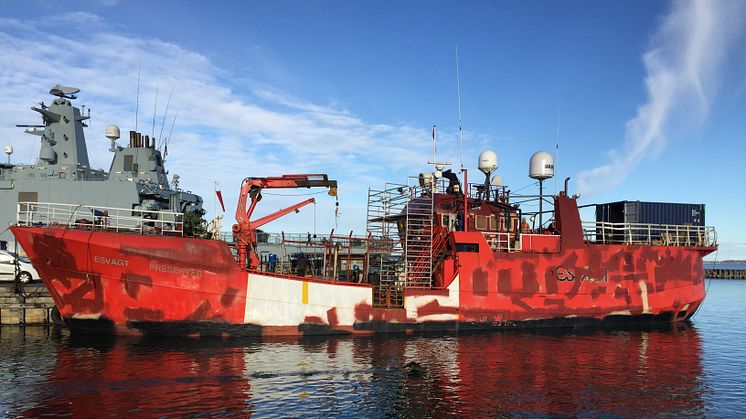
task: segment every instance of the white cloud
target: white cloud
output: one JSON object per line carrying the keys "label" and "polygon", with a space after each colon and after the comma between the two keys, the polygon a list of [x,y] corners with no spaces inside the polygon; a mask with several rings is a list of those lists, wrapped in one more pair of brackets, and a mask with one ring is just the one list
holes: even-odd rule
{"label": "white cloud", "polygon": [[579,173],[579,190],[586,194],[609,189],[615,186],[622,180],[646,157],[654,157],[665,148],[671,128],[675,124],[686,127],[702,123],[706,118],[717,90],[721,71],[727,52],[743,34],[746,12],[743,2],[731,1],[701,1],[692,0],[674,2],[672,11],[663,19],[643,57],[643,61],[647,74],[645,80],[649,101],[638,108],[636,117],[627,122],[626,127],[624,150],[610,152],[610,163]]}
{"label": "white cloud", "polygon": [[97,15],[87,12],[78,11],[76,12],[69,12],[57,15],[50,15],[43,18],[44,24],[65,25],[85,25],[89,27],[94,26],[101,26],[106,22]]}
{"label": "white cloud", "polygon": [[[227,200],[227,213],[232,214],[236,191],[243,177],[303,173],[327,172],[340,178],[341,210],[345,215],[343,229],[364,227],[364,206],[369,183],[382,186],[384,180],[405,182],[406,175],[423,168],[431,149],[429,129],[401,124],[371,123],[345,109],[314,103],[253,80],[236,85],[231,83],[232,73],[214,66],[205,56],[177,44],[125,34],[108,29],[98,16],[87,13],[73,13],[51,19],[28,22],[4,19],[0,31],[0,55],[14,58],[0,60],[0,84],[4,98],[0,105],[0,136],[15,146],[17,159],[29,162],[37,156],[38,140],[13,127],[18,123],[37,123],[37,116],[27,108],[40,100],[49,101],[48,89],[56,84],[71,85],[82,89],[76,105],[87,104],[92,108],[92,125],[86,132],[92,165],[108,169],[111,156],[102,131],[108,123],[117,123],[125,133],[134,128],[138,67],[142,71],[139,103],[138,130],[148,134],[151,130],[156,87],[159,91],[158,118],[162,116],[170,88],[174,91],[165,132],[169,131],[172,117],[179,108],[178,118],[169,149],[168,170],[181,176],[181,185],[204,196],[207,210],[212,210],[213,181],[220,181]],[[333,201],[319,198],[319,213],[333,214]],[[299,219],[289,225],[305,232],[307,222]],[[325,229],[333,225],[333,219],[325,215]],[[155,132],[159,134],[162,121],[157,120]],[[77,29],[72,31],[64,24],[70,24]],[[291,198],[277,198],[283,203]],[[275,207],[267,201],[265,207]]]}

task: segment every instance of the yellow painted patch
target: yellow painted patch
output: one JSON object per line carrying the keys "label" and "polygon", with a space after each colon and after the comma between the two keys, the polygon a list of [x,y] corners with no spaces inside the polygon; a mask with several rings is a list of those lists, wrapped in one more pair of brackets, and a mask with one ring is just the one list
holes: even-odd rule
{"label": "yellow painted patch", "polygon": [[302,287],[302,304],[308,304],[309,290],[309,283],[304,281]]}

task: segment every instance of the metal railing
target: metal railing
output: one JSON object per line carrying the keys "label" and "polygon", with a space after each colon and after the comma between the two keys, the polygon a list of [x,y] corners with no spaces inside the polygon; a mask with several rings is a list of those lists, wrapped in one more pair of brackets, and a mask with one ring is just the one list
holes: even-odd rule
{"label": "metal railing", "polygon": [[288,242],[320,244],[325,240],[329,242],[333,235],[335,242],[343,238],[350,241],[350,244],[354,247],[365,247],[366,236],[362,235],[319,234],[303,233],[289,233],[285,232],[279,233],[271,233],[261,232],[256,234],[258,243],[276,244],[278,245]]}
{"label": "metal railing", "polygon": [[[288,232],[276,233],[258,232],[256,235],[259,246],[266,244],[279,246],[288,243],[292,243],[314,247],[322,247],[333,238],[335,243],[342,239],[349,243],[350,246],[357,249],[366,249],[381,251],[387,251],[391,249],[394,244],[391,240],[384,240],[379,238],[369,237],[362,235],[349,235],[345,236],[328,234],[316,234],[309,237],[309,233],[286,233]],[[233,232],[221,231],[217,239],[231,243],[233,242]]]}
{"label": "metal railing", "polygon": [[[432,285],[433,255],[433,219],[434,209],[433,194],[428,194],[423,188],[416,186],[409,186],[410,199],[404,207],[406,217],[403,230],[405,243],[404,250],[405,268],[404,273],[406,286],[428,286]],[[410,181],[414,180],[410,176]]]}
{"label": "metal railing", "polygon": [[588,242],[610,244],[645,245],[678,246],[717,246],[717,235],[714,227],[708,226],[674,225],[648,224],[624,223],[594,222],[583,222],[584,239]]}
{"label": "metal railing", "polygon": [[404,285],[397,285],[385,284],[383,285],[375,285],[372,287],[373,305],[374,307],[385,308],[404,308]]}
{"label": "metal railing", "polygon": [[144,210],[57,203],[33,202],[19,202],[17,208],[17,225],[24,226],[45,226],[58,225],[76,229],[99,230],[118,232],[126,231],[142,234],[154,234],[183,235],[183,214],[177,212]]}
{"label": "metal railing", "polygon": [[483,235],[493,251],[496,252],[521,252],[521,242],[520,238],[516,238],[516,232],[490,232],[482,231]]}

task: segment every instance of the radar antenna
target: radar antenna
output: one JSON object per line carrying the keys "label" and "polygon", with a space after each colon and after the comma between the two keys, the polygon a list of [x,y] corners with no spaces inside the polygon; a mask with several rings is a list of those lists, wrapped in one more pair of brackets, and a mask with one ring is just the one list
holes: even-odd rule
{"label": "radar antenna", "polygon": [[76,94],[79,93],[80,89],[72,87],[62,86],[57,84],[50,90],[49,94],[62,98],[71,99],[75,99],[77,98]]}

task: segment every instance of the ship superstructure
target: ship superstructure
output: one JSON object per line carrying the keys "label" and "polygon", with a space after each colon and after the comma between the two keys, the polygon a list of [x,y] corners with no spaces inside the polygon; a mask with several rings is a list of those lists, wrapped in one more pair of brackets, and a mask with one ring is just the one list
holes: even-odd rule
{"label": "ship superstructure", "polygon": [[[156,139],[130,130],[128,143],[122,147],[116,143],[120,136],[118,126],[112,125],[107,127],[106,132],[113,158],[109,171],[91,168],[84,131],[89,115],[85,115],[72,103],[80,89],[57,85],[49,91],[55,97],[51,104],[40,103],[30,109],[41,115],[43,124],[20,125],[26,132],[40,139],[39,155],[35,164],[0,164],[0,241],[6,248],[13,235],[5,228],[14,223],[19,202],[47,202],[76,205],[81,204],[152,211],[161,210],[179,212],[201,210],[202,197],[169,184],[162,154],[156,145]],[[6,152],[9,156],[13,149],[6,146]]]}
{"label": "ship superstructure", "polygon": [[[313,202],[312,198],[255,220],[250,219],[266,188],[326,187],[335,196],[337,183],[322,174],[247,178],[241,185],[232,242],[188,237],[172,214],[161,212],[108,211],[107,215],[89,220],[82,215],[98,212],[96,207],[60,208],[50,203],[21,204],[13,231],[49,288],[61,314],[73,330],[94,333],[231,336],[333,334],[445,330],[568,327],[686,321],[696,312],[705,296],[703,257],[718,248],[714,228],[701,225],[581,222],[576,196],[569,196],[568,185],[557,196],[518,197],[491,175],[498,168],[495,153],[487,152],[480,155],[479,168],[485,175],[484,183],[470,184],[464,169],[461,178],[441,164],[403,184],[387,184],[383,189],[369,191],[366,235],[331,235],[287,240],[307,251],[278,262],[261,256],[257,246],[260,226]],[[529,176],[541,182],[553,176],[552,155],[539,151],[530,160]],[[538,200],[538,211],[522,212],[528,199]]]}

